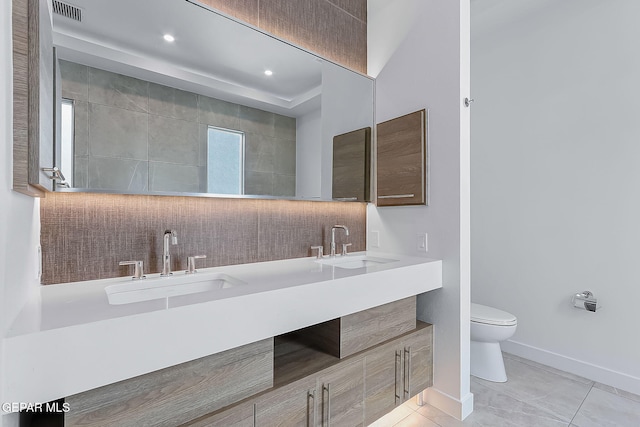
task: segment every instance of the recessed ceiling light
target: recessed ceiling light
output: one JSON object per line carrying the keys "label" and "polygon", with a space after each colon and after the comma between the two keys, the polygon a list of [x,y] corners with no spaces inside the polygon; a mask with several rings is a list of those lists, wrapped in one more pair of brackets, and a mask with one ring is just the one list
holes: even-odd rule
{"label": "recessed ceiling light", "polygon": [[274,73],[270,70],[265,70],[264,73],[265,75],[270,76]]}
{"label": "recessed ceiling light", "polygon": [[175,37],[170,34],[165,34],[163,37],[165,41],[169,42],[173,42],[175,41]]}

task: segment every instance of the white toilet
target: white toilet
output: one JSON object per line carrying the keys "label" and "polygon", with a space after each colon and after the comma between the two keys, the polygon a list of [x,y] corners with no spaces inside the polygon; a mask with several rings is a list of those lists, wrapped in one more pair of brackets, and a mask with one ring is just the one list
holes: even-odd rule
{"label": "white toilet", "polygon": [[510,338],[515,333],[517,325],[517,318],[510,313],[488,306],[471,303],[471,323],[470,327],[471,347],[471,375],[493,382],[506,382],[507,378],[500,346],[500,342]]}

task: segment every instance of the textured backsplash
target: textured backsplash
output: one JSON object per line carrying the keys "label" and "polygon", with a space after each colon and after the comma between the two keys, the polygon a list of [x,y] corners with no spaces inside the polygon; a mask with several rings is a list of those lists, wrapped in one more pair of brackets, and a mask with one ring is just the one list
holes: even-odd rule
{"label": "textured backsplash", "polygon": [[94,194],[85,193],[49,193],[41,202],[41,241],[43,257],[42,284],[51,284],[132,275],[131,267],[117,265],[121,260],[144,260],[145,273],[161,272],[162,236],[165,229],[177,230],[178,246],[171,246],[172,270],[179,271],[186,269],[186,257],[205,254],[208,259],[198,260],[198,268],[311,256],[310,246],[323,244],[328,254],[331,225],[343,224],[349,227],[350,237],[338,232],[337,243],[352,242],[351,251],[366,250],[366,203],[354,203],[243,199]]}

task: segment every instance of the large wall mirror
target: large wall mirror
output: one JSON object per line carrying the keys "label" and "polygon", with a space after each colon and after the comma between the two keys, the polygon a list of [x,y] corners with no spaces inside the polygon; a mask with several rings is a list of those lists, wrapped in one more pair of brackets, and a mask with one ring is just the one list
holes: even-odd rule
{"label": "large wall mirror", "polygon": [[57,59],[57,113],[56,160],[66,179],[66,188],[58,185],[56,190],[142,194],[221,195],[227,197],[267,197],[332,200],[333,137],[373,126],[373,80],[279,40],[191,1],[161,0],[71,0],[68,5],[54,1],[53,38]]}

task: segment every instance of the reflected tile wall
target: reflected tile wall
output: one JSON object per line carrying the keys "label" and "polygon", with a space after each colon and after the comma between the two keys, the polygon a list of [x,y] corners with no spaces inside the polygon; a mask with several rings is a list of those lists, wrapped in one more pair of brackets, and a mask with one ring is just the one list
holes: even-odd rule
{"label": "reflected tile wall", "polygon": [[[184,192],[207,192],[207,126],[242,130],[246,133],[245,194],[295,197],[295,151],[296,121],[292,118],[216,99],[61,60],[62,97],[75,100],[75,116],[74,155],[78,162],[74,176],[74,187],[123,191],[142,190]],[[113,167],[112,174],[108,173],[107,165]],[[140,179],[149,179],[141,184]]]}
{"label": "reflected tile wall", "polygon": [[41,201],[41,241],[43,257],[43,285],[131,275],[128,267],[117,265],[120,260],[143,260],[147,274],[161,271],[162,234],[165,229],[176,229],[178,236],[178,245],[172,247],[173,271],[185,270],[187,256],[204,254],[208,256],[200,265],[207,267],[311,256],[310,246],[322,244],[328,249],[330,238],[330,227],[335,224],[346,224],[350,230],[349,238],[339,235],[338,242],[353,242],[352,251],[365,250],[366,204],[354,203],[243,199],[118,195],[81,193],[49,193]]}

